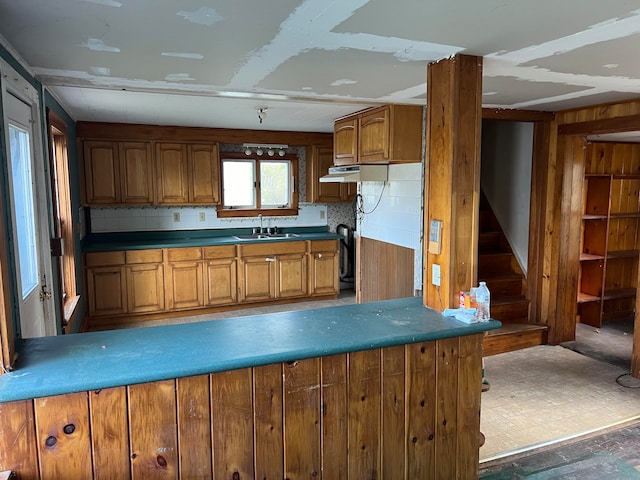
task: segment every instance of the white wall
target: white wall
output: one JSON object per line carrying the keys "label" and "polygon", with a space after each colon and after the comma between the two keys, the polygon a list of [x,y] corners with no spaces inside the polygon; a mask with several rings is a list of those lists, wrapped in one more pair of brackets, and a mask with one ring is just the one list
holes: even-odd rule
{"label": "white wall", "polygon": [[411,163],[413,164],[395,165],[389,165],[389,180],[385,182],[362,182],[359,186],[359,192],[362,196],[362,209],[366,214],[358,214],[357,235],[413,249],[415,253],[414,268],[414,290],[422,290],[422,205],[423,163]]}
{"label": "white wall", "polygon": [[529,230],[531,173],[533,141],[533,122],[484,121],[482,128],[482,159],[481,182],[482,188],[506,236],[523,271],[527,272]]}

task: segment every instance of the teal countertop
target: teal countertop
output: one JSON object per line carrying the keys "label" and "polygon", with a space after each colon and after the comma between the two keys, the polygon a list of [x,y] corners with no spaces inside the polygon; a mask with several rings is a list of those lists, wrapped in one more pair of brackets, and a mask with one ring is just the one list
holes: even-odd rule
{"label": "teal countertop", "polygon": [[173,325],[67,335],[23,340],[18,346],[19,358],[14,370],[0,376],[0,402],[19,400],[177,378],[356,351],[463,336],[500,328],[500,322],[492,320],[484,323],[466,324],[423,306],[421,297],[369,303]]}
{"label": "teal countertop", "polygon": [[82,243],[82,252],[91,252],[140,249],[159,248],[190,247],[253,243],[267,243],[289,241],[320,240],[331,239],[344,239],[342,235],[330,232],[326,226],[319,227],[297,227],[281,229],[282,233],[294,233],[299,236],[292,238],[271,238],[266,240],[250,239],[241,240],[234,237],[236,235],[246,235],[251,233],[251,228],[237,229],[182,230],[176,231],[153,231],[110,233],[93,233],[86,236]]}

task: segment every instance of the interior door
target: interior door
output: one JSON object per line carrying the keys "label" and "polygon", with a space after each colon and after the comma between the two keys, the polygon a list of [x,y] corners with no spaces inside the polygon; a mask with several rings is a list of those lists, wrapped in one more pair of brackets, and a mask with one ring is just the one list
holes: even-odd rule
{"label": "interior door", "polygon": [[[46,204],[43,158],[37,120],[32,113],[38,104],[28,97],[19,98],[12,93],[14,85],[6,84],[2,88],[6,142],[9,152],[8,170],[11,224],[12,231],[21,337],[26,338],[57,334],[51,289],[51,265]],[[13,82],[19,82],[17,78],[13,75]]]}

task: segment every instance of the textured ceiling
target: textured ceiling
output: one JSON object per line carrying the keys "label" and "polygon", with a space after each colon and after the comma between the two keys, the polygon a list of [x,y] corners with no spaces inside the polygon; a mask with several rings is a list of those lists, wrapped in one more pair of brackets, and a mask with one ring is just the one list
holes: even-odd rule
{"label": "textured ceiling", "polygon": [[[76,120],[304,131],[331,131],[333,118],[373,105],[388,102],[425,104],[427,63],[461,53],[484,56],[483,103],[484,107],[557,110],[640,97],[640,0],[561,0],[393,0],[180,0],[0,0],[0,42],[23,62],[61,102]],[[258,124],[257,108],[268,107],[265,123]]]}

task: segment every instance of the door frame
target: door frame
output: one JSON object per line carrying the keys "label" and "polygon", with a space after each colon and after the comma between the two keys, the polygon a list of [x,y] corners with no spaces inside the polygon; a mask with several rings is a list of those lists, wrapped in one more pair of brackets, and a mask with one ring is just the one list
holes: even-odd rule
{"label": "door frame", "polygon": [[[2,119],[3,127],[7,125],[8,116],[6,110],[6,95],[12,95],[31,107],[33,161],[37,195],[37,227],[39,231],[39,251],[42,262],[42,273],[46,276],[48,290],[53,294],[54,280],[52,262],[50,252],[51,222],[51,215],[48,193],[50,189],[47,173],[43,134],[42,97],[41,93],[10,65],[5,60],[0,58],[0,94],[3,100]],[[6,268],[10,271],[10,285],[13,316],[13,324],[17,337],[22,337],[23,326],[20,315],[20,303],[18,290],[14,238],[14,217],[13,210],[10,205],[10,191],[5,191],[3,198],[7,200],[5,210],[7,225],[6,239],[8,239],[7,258]],[[45,335],[55,335],[59,332],[54,298],[54,294],[43,305],[44,322],[43,331]],[[5,133],[4,140],[5,153],[9,162],[8,128],[3,128]],[[7,168],[3,185],[9,186],[9,173]]]}

